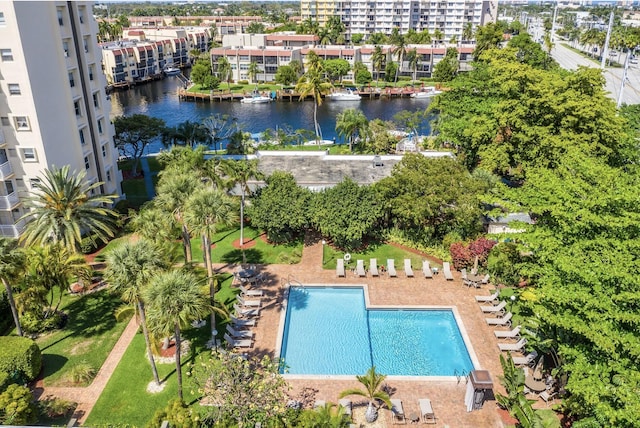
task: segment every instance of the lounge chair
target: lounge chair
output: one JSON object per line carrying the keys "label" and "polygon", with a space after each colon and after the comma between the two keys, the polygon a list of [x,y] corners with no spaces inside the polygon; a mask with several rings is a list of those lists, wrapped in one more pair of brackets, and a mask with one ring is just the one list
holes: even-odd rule
{"label": "lounge chair", "polygon": [[243,308],[236,304],[233,305],[233,306],[238,316],[247,317],[249,317],[258,316],[260,311],[259,308]]}
{"label": "lounge chair", "polygon": [[336,273],[337,277],[345,277],[345,273],[344,260],[341,258],[340,258],[336,260]]}
{"label": "lounge chair", "polygon": [[526,344],[526,340],[525,338],[521,338],[518,342],[514,344],[504,343],[498,343],[498,346],[501,351],[520,351],[524,348]]}
{"label": "lounge chair", "polygon": [[537,352],[535,351],[531,351],[533,352],[529,353],[525,356],[512,356],[512,359],[515,365],[520,366],[531,366],[535,361],[535,360],[538,356]]}
{"label": "lounge chair", "polygon": [[490,276],[491,275],[487,274],[482,278],[481,283],[482,284],[488,284],[489,282]]}
{"label": "lounge chair", "polygon": [[511,324],[512,313],[508,312],[504,317],[494,318],[486,318],[486,321],[488,325],[508,326],[512,325]]}
{"label": "lounge chair", "polygon": [[443,274],[446,280],[452,280],[454,279],[450,268],[450,263],[448,262],[443,262]]}
{"label": "lounge chair", "polygon": [[364,260],[357,260],[356,271],[357,276],[360,277],[366,277],[366,272],[364,266]]}
{"label": "lounge chair", "polygon": [[549,401],[553,399],[556,394],[557,396],[557,392],[549,393],[550,392],[545,390],[538,394],[538,397],[542,399],[546,404],[548,408]]}
{"label": "lounge chair", "polygon": [[404,265],[405,273],[407,277],[414,277],[414,272],[413,272],[410,259],[404,259]]}
{"label": "lounge chair", "polygon": [[264,295],[264,292],[261,290],[253,290],[247,289],[244,285],[240,285],[239,288],[243,297],[260,297]]}
{"label": "lounge chair", "polygon": [[402,403],[402,400],[398,399],[391,399],[392,406],[391,411],[393,419],[393,423],[395,424],[398,422],[406,423],[405,415]]}
{"label": "lounge chair", "polygon": [[351,417],[352,413],[352,404],[351,400],[347,399],[340,399],[339,401],[339,405],[343,407],[345,415]]}
{"label": "lounge chair", "polygon": [[496,338],[503,339],[520,339],[520,334],[521,328],[520,324],[513,329],[508,331],[494,331],[494,336],[495,334]]}
{"label": "lounge chair", "polygon": [[316,400],[313,407],[315,409],[321,408],[325,406],[326,405],[326,401],[324,400]]}
{"label": "lounge chair", "polygon": [[497,305],[480,306],[480,308],[482,312],[489,313],[505,314],[505,309],[507,302],[505,301],[499,301],[501,302]]}
{"label": "lounge chair", "polygon": [[428,260],[423,260],[422,265],[422,271],[425,278],[433,278],[433,271],[432,271]]}
{"label": "lounge chair", "polygon": [[370,260],[370,268],[369,270],[372,277],[376,277],[379,276],[378,268],[377,263],[377,259],[373,258],[371,259]]}
{"label": "lounge chair", "polygon": [[253,345],[253,341],[249,339],[233,339],[229,334],[225,333],[223,337],[229,346],[235,348],[249,348]]}
{"label": "lounge chair", "polygon": [[251,339],[253,336],[253,332],[252,332],[248,330],[237,330],[233,329],[230,325],[227,325],[226,329],[229,334],[230,334],[232,338],[237,339]]}
{"label": "lounge chair", "polygon": [[421,418],[424,423],[428,423],[435,424],[436,420],[435,415],[432,408],[431,401],[428,399],[419,399],[419,405],[421,414]]}
{"label": "lounge chair", "polygon": [[236,329],[237,329],[256,326],[255,325],[256,322],[255,319],[240,319],[233,316],[230,317],[231,322]]}
{"label": "lounge chair", "polygon": [[395,263],[394,259],[387,259],[387,270],[389,277],[397,277],[397,273],[395,267]]}
{"label": "lounge chair", "polygon": [[246,300],[241,296],[236,296],[237,301],[241,305],[245,307],[260,307],[261,305],[261,300],[258,299],[254,300]]}
{"label": "lounge chair", "polygon": [[480,303],[486,303],[496,301],[498,298],[500,293],[497,289],[492,295],[486,296],[475,296],[476,301]]}

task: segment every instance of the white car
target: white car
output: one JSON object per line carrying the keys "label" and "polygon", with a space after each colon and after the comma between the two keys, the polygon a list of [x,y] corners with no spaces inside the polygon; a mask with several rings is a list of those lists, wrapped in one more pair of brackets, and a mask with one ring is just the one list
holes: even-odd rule
{"label": "white car", "polygon": [[632,57],[631,59],[630,57],[629,63],[632,64],[638,64],[638,59],[634,57]]}

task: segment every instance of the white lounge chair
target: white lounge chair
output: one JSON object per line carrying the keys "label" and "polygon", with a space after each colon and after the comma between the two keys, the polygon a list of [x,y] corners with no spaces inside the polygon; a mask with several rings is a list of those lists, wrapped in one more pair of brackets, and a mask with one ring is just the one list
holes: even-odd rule
{"label": "white lounge chair", "polygon": [[391,399],[392,406],[391,411],[393,419],[394,424],[398,422],[406,423],[405,415],[402,403],[402,400],[398,399]]}
{"label": "white lounge chair", "polygon": [[233,316],[230,317],[231,322],[236,329],[237,329],[256,326],[255,325],[256,322],[255,319],[240,319]]}
{"label": "white lounge chair", "polygon": [[249,317],[258,316],[260,311],[259,308],[244,308],[234,303],[234,305],[233,306],[238,316],[247,317]]}
{"label": "white lounge chair", "polygon": [[326,405],[326,401],[324,400],[316,400],[313,407],[316,409],[324,407]]}
{"label": "white lounge chair", "polygon": [[264,295],[264,292],[261,290],[255,290],[247,289],[244,285],[240,285],[239,288],[241,292],[241,294],[245,297],[260,297]]}
{"label": "white lounge chair", "polygon": [[443,262],[443,274],[446,280],[452,280],[454,279],[450,268],[450,263],[448,262]]}
{"label": "white lounge chair", "polygon": [[494,318],[486,318],[486,321],[488,325],[506,326],[510,326],[511,324],[512,313],[508,312],[504,317]]}
{"label": "white lounge chair", "polygon": [[482,296],[475,296],[476,301],[480,303],[486,303],[496,301],[498,298],[500,293],[497,289],[493,294],[488,296],[484,295]]}
{"label": "white lounge chair", "polygon": [[234,339],[226,333],[225,333],[223,337],[229,346],[235,348],[249,348],[253,345],[253,341],[249,339],[239,339],[241,340]]}
{"label": "white lounge chair", "polygon": [[519,325],[514,328],[514,329],[507,331],[494,331],[494,336],[495,334],[496,338],[503,339],[519,339],[520,337],[521,326]]}
{"label": "white lounge chair", "polygon": [[366,272],[364,266],[364,260],[357,260],[356,268],[356,272],[359,277],[366,277]]}
{"label": "white lounge chair", "polygon": [[404,265],[405,273],[407,277],[414,277],[414,272],[413,272],[410,259],[404,259]]}
{"label": "white lounge chair", "polygon": [[397,277],[397,273],[395,267],[395,263],[394,259],[387,259],[387,270],[389,277]]}
{"label": "white lounge chair", "polygon": [[489,282],[490,276],[491,275],[487,274],[482,278],[481,283],[482,284],[488,284]]}
{"label": "white lounge chair", "polygon": [[533,352],[529,353],[525,356],[512,356],[512,359],[515,365],[520,366],[531,366],[535,361],[535,360],[538,356],[537,352],[535,351],[531,351]]}
{"label": "white lounge chair", "polygon": [[557,393],[558,392],[549,393],[549,391],[545,391],[547,390],[540,392],[538,395],[538,397],[544,401],[545,401],[547,407],[548,407],[549,401],[553,399]]}
{"label": "white lounge chair", "polygon": [[379,276],[378,268],[377,263],[377,259],[373,258],[371,259],[370,260],[370,268],[369,270],[372,277],[376,277]]}
{"label": "white lounge chair", "polygon": [[433,271],[432,271],[428,260],[423,260],[422,265],[422,271],[425,278],[433,278]]}
{"label": "white lounge chair", "polygon": [[241,305],[245,307],[260,307],[261,305],[261,300],[258,299],[254,300],[246,300],[241,296],[236,296],[237,301]]}
{"label": "white lounge chair", "polygon": [[343,407],[345,415],[351,417],[352,413],[352,404],[351,400],[347,399],[340,399],[339,401],[339,405]]}
{"label": "white lounge chair", "polygon": [[498,343],[498,346],[501,351],[521,351],[524,347],[526,344],[526,340],[525,338],[521,338],[518,342],[514,344],[502,343]]}
{"label": "white lounge chair", "polygon": [[499,301],[501,302],[497,305],[480,306],[482,312],[489,313],[494,313],[503,314],[505,313],[506,301]]}
{"label": "white lounge chair", "polygon": [[229,334],[230,334],[232,338],[237,339],[251,339],[253,336],[253,332],[252,332],[248,330],[237,330],[233,329],[230,325],[227,325],[226,329]]}
{"label": "white lounge chair", "polygon": [[419,399],[419,405],[421,414],[421,418],[424,424],[428,423],[435,424],[436,420],[435,415],[432,408],[431,401],[428,399]]}
{"label": "white lounge chair", "polygon": [[337,277],[345,277],[345,273],[344,260],[340,258],[336,260],[336,273]]}

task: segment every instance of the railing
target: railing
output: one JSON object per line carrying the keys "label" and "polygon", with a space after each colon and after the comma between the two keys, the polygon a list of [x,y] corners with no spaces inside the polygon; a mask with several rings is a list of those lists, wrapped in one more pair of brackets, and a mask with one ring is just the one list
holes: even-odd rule
{"label": "railing", "polygon": [[21,220],[12,225],[0,225],[0,236],[15,238],[19,237],[23,230],[25,225],[25,220]]}
{"label": "railing", "polygon": [[4,180],[8,177],[13,174],[13,172],[12,167],[9,161],[7,159],[7,161],[1,164],[0,165],[0,180]]}
{"label": "railing", "polygon": [[0,196],[0,209],[5,210],[9,210],[16,206],[19,202],[19,198],[16,192],[12,192],[11,194],[4,196]]}

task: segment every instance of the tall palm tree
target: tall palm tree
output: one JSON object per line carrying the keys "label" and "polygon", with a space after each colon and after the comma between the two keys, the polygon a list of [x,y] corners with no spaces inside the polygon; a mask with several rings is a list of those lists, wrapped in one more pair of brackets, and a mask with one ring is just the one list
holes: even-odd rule
{"label": "tall palm tree", "polygon": [[161,174],[157,189],[157,195],[155,203],[166,212],[172,214],[176,220],[181,226],[185,260],[186,263],[190,263],[192,259],[190,236],[188,227],[183,217],[187,199],[194,193],[196,189],[203,187],[202,179],[197,173],[193,172],[172,173],[170,170],[167,170]]}
{"label": "tall palm tree", "polygon": [[[132,217],[129,224],[138,236],[154,244],[156,247],[161,248],[161,252],[166,255],[173,254],[176,245],[175,241],[175,237],[179,232],[180,226],[176,221],[175,217],[167,214],[153,202],[144,205],[141,210]],[[178,260],[172,260],[174,263]]]}
{"label": "tall palm tree", "polygon": [[218,78],[222,81],[226,81],[228,85],[228,89],[230,90],[230,81],[232,74],[232,69],[230,63],[226,57],[219,57],[217,64],[217,68]]}
{"label": "tall palm tree", "polygon": [[364,376],[360,375],[356,376],[357,380],[363,385],[365,389],[357,389],[359,388],[348,389],[340,393],[339,397],[343,398],[349,395],[355,395],[363,397],[369,400],[369,404],[365,414],[366,421],[370,423],[377,419],[377,410],[374,406],[374,402],[377,400],[383,401],[390,410],[392,406],[389,395],[381,388],[386,376],[376,373],[375,366],[372,366]]}
{"label": "tall palm tree", "polygon": [[205,145],[209,143],[210,139],[210,135],[206,127],[205,127],[200,123],[187,120],[182,122],[176,126],[174,138],[179,141],[182,141],[187,147],[196,147],[199,145]]}
{"label": "tall palm tree", "polygon": [[6,290],[7,298],[11,311],[18,335],[23,336],[22,326],[20,322],[19,315],[13,295],[12,288],[10,282],[17,278],[25,267],[25,259],[23,251],[19,248],[15,239],[11,239],[4,237],[0,237],[0,278]]}
{"label": "tall palm tree", "polygon": [[255,82],[257,74],[260,72],[260,69],[257,63],[258,62],[252,61],[249,65],[247,72],[250,78],[252,83]]}
{"label": "tall palm tree", "polygon": [[360,110],[352,109],[347,109],[338,114],[336,122],[336,132],[348,142],[350,151],[353,151],[353,144],[356,136],[363,135],[368,125],[368,121],[365,115]]}
{"label": "tall palm tree", "polygon": [[[204,259],[208,277],[211,303],[213,308],[215,297],[215,285],[213,268],[211,254],[211,238],[215,233],[217,228],[222,225],[230,225],[237,222],[237,212],[233,199],[227,195],[223,190],[207,187],[194,192],[192,196],[187,200],[185,213],[184,215],[186,223],[193,232],[201,235],[204,252]],[[216,329],[215,314],[211,313],[211,323],[212,339],[215,340],[215,333]]]}
{"label": "tall palm tree", "polygon": [[244,236],[243,231],[245,196],[250,190],[248,184],[249,181],[253,179],[260,179],[264,178],[264,174],[262,174],[258,168],[258,164],[257,160],[234,161],[225,161],[222,167],[229,180],[231,186],[238,185],[241,193],[240,216],[240,247],[244,254],[243,246],[244,244]]}
{"label": "tall palm tree", "polygon": [[402,68],[403,64],[403,59],[405,54],[406,44],[406,40],[403,34],[401,34],[398,27],[394,27],[390,36],[390,42],[394,47],[393,52],[396,56],[398,61],[398,66],[396,69],[396,76],[395,74],[394,84],[397,83],[397,80]]}
{"label": "tall palm tree", "polygon": [[112,204],[116,197],[115,195],[105,195],[100,193],[101,182],[89,183],[86,179],[86,171],[71,172],[68,165],[59,169],[45,170],[43,176],[35,186],[35,191],[26,199],[26,205],[32,209],[20,219],[28,221],[20,240],[27,245],[61,244],[70,251],[78,251],[82,240],[83,232],[92,238],[104,241],[113,236],[116,226],[117,214],[112,210],[103,206]]}
{"label": "tall palm tree", "polygon": [[191,322],[203,318],[212,310],[208,297],[202,293],[194,274],[178,270],[158,273],[151,278],[149,285],[142,291],[142,296],[147,305],[148,324],[151,332],[159,337],[175,334],[175,357],[179,399],[183,400],[181,361],[181,329]]}
{"label": "tall palm tree", "polygon": [[326,81],[323,75],[323,68],[320,60],[315,53],[311,56],[312,50],[309,54],[310,60],[307,72],[299,79],[294,91],[299,93],[300,102],[310,95],[314,98],[314,121],[316,141],[319,145],[319,141],[322,137],[320,126],[317,117],[317,107],[322,104],[322,96],[328,93],[331,89],[332,85]]}
{"label": "tall palm tree", "polygon": [[167,266],[163,261],[163,256],[156,246],[143,239],[135,241],[129,241],[109,252],[107,256],[107,266],[104,275],[112,290],[120,294],[124,301],[134,305],[140,320],[147,349],[148,356],[155,382],[159,385],[160,381],[155,362],[146,317],[145,303],[142,297],[142,292],[149,282],[150,278],[157,272],[164,270]]}
{"label": "tall palm tree", "polygon": [[437,43],[441,43],[444,37],[444,36],[443,32],[439,29],[435,29],[437,30],[434,30],[434,38]]}
{"label": "tall palm tree", "polygon": [[409,65],[409,67],[412,71],[412,80],[415,81],[417,80],[417,68],[419,60],[419,56],[416,48],[413,48],[407,52],[407,56],[406,58]]}
{"label": "tall palm tree", "polygon": [[376,73],[376,87],[378,86],[379,78],[380,71],[381,71],[386,59],[386,55],[383,51],[381,46],[377,45],[373,49],[371,60],[373,69]]}
{"label": "tall palm tree", "polygon": [[472,40],[473,36],[473,25],[471,22],[467,22],[464,26],[463,28],[462,35],[462,41],[468,41]]}
{"label": "tall palm tree", "polygon": [[222,114],[215,114],[203,120],[202,124],[209,132],[214,150],[217,154],[218,145],[224,140],[228,138],[238,130],[238,126],[236,118],[233,118],[228,115]]}

